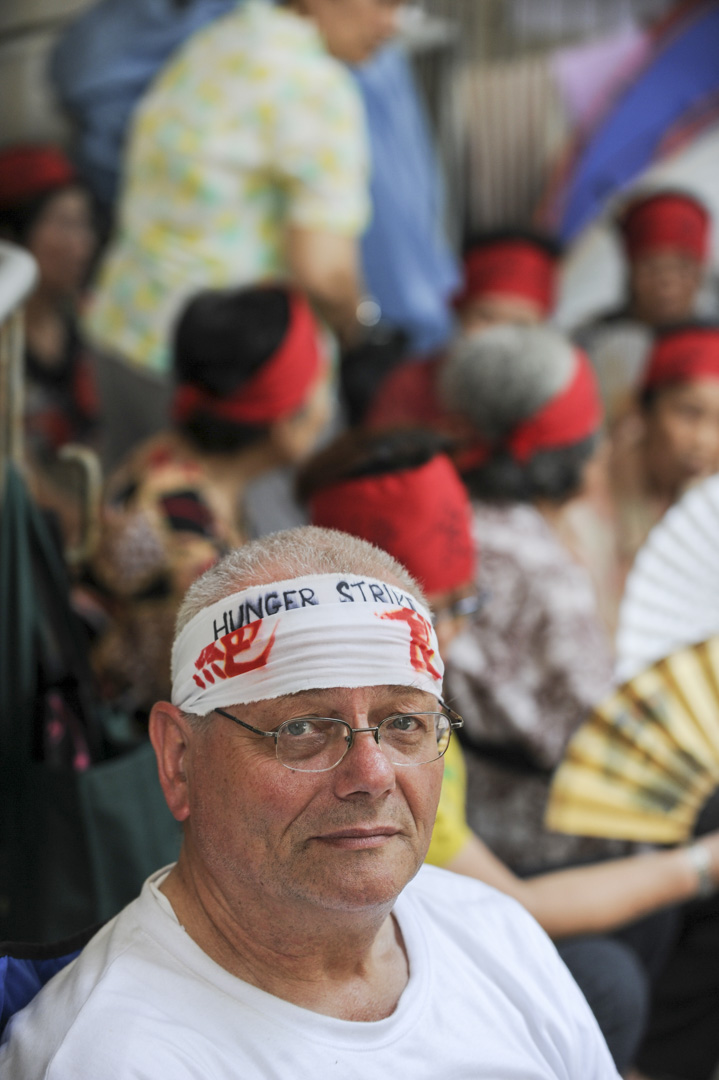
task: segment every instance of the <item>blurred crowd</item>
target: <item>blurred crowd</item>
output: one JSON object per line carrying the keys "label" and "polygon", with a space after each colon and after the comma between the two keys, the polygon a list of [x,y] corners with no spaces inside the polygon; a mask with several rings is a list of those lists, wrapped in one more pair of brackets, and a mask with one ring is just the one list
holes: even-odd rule
{"label": "blurred crowd", "polygon": [[[552,323],[565,254],[556,238],[525,227],[469,236],[457,266],[435,234],[439,225],[430,173],[416,173],[418,211],[408,223],[391,184],[373,185],[373,160],[391,151],[397,72],[383,56],[401,5],[387,0],[246,1],[240,5],[216,3],[149,70],[132,108],[118,122],[115,187],[90,159],[93,125],[107,125],[96,98],[72,94],[72,49],[86,48],[93,20],[69,28],[55,60],[62,93],[84,138],[72,159],[56,145],[14,145],[0,150],[0,235],[33,254],[40,276],[25,309],[25,447],[28,484],[52,521],[60,549],[71,549],[87,524],[87,506],[64,486],[61,448],[78,442],[98,453],[104,472],[103,503],[95,518],[91,551],[71,568],[73,603],[87,631],[92,669],[104,701],[126,709],[141,728],[153,703],[170,693],[170,651],[177,609],[190,582],[228,551],[263,533],[305,521],[354,533],[392,552],[418,579],[431,602],[447,668],[446,701],[466,719],[461,748],[452,744],[430,859],[515,894],[548,929],[595,1011],[620,1070],[655,1077],[709,1078],[719,1058],[717,905],[692,918],[697,882],[665,852],[639,852],[630,842],[550,833],[542,824],[550,780],[573,732],[613,685],[613,637],[627,573],[653,526],[692,484],[719,471],[719,326],[695,313],[709,254],[712,221],[697,196],[685,190],[632,190],[613,219],[627,268],[624,303],[563,334]],[[397,273],[427,286],[426,308],[439,311],[435,337],[419,334],[414,313],[369,281],[363,240],[370,219],[413,235]],[[719,883],[719,840],[709,836],[712,873]]]}

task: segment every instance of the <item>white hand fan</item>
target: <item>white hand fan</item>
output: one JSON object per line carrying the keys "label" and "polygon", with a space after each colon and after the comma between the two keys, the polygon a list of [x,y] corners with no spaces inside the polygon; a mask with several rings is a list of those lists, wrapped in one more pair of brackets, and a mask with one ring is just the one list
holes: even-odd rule
{"label": "white hand fan", "polygon": [[620,611],[616,644],[618,681],[624,682],[654,662],[685,646],[705,640],[719,632],[719,474],[709,478],[688,492],[653,529],[637,557],[629,575]]}
{"label": "white hand fan", "polygon": [[563,832],[666,843],[688,840],[705,800],[719,784],[719,510],[719,475],[715,475],[687,493],[651,532],[630,573],[620,613],[617,641],[617,676],[624,684],[596,709],[570,740],[565,757],[553,780],[546,816],[547,827]]}

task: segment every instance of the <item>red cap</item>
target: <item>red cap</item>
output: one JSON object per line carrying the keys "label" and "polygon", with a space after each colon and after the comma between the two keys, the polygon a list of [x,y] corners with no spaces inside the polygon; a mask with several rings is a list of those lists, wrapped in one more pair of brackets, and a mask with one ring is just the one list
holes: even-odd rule
{"label": "red cap", "polygon": [[642,388],[646,389],[671,383],[679,383],[702,379],[719,379],[719,327],[707,326],[688,326],[665,332],[658,339],[650,352],[642,378]]}
{"label": "red cap", "polygon": [[471,528],[471,509],[468,496],[449,458],[441,453],[422,466],[389,473],[346,480],[332,485],[316,493],[310,503],[312,524],[344,531],[370,542],[388,552],[406,567],[430,595],[454,590],[474,581],[476,558]]}
{"label": "red cap", "polygon": [[73,183],[77,180],[77,174],[63,152],[53,145],[18,145],[0,151],[0,209],[6,210],[21,205],[42,194]]}
{"label": "red cap", "polygon": [[455,299],[455,306],[459,308],[473,298],[491,295],[498,295],[528,299],[539,304],[545,316],[554,308],[557,271],[557,257],[542,246],[521,238],[508,238],[479,245],[467,251],[464,260],[464,289]]}
{"label": "red cap", "polygon": [[208,412],[218,417],[242,424],[268,424],[292,415],[302,406],[325,361],[325,356],[321,345],[319,329],[307,300],[299,292],[290,295],[290,321],[287,333],[280,346],[250,379],[240,384],[231,395],[220,396],[190,383],[185,383],[178,386],[174,396],[172,413],[174,421],[181,422],[197,411]]}
{"label": "red cap", "polygon": [[703,263],[708,255],[710,220],[708,212],[699,201],[687,194],[672,192],[659,193],[636,199],[624,210],[619,220],[628,257],[631,261],[643,255],[669,250],[684,253]]}
{"label": "red cap", "polygon": [[470,448],[458,455],[458,466],[462,472],[483,464],[498,450],[507,451],[517,462],[526,463],[539,451],[571,446],[593,435],[602,423],[603,411],[597,381],[591,362],[581,349],[575,348],[575,367],[569,382],[534,415],[520,422],[506,438],[495,444],[476,439]]}

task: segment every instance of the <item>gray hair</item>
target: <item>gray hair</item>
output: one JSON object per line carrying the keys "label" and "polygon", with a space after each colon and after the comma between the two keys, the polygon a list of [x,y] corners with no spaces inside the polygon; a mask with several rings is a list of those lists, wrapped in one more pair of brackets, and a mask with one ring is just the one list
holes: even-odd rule
{"label": "gray hair", "polygon": [[336,530],[307,526],[268,535],[230,552],[191,585],[181,605],[177,616],[175,632],[176,637],[195,615],[209,606],[233,593],[249,587],[271,584],[276,581],[309,575],[330,573],[372,576],[399,586],[426,605],[427,601],[420,586],[404,567],[388,553],[368,542]]}
{"label": "gray hair", "polygon": [[443,366],[440,378],[440,391],[445,404],[453,411],[465,415],[483,437],[491,441],[498,440],[509,433],[519,422],[533,415],[568,383],[574,366],[574,350],[569,341],[553,329],[545,326],[523,326],[503,323],[459,338]]}

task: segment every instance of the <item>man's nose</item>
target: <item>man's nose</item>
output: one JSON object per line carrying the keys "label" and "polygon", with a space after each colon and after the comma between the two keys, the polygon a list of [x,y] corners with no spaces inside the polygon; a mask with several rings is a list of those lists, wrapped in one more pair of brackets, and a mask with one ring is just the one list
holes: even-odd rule
{"label": "man's nose", "polygon": [[376,796],[395,787],[395,769],[376,738],[377,733],[369,727],[356,727],[353,732],[353,744],[336,770],[339,794],[343,797],[358,792],[364,792]]}

